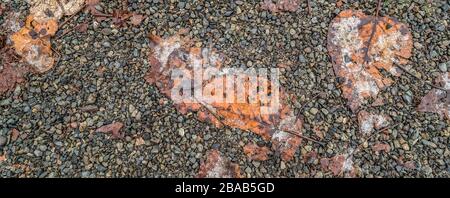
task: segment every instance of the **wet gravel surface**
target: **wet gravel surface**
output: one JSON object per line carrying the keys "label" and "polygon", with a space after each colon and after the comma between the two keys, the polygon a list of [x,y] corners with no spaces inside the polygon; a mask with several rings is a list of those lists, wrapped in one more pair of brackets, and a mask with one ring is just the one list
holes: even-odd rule
{"label": "wet gravel surface", "polygon": [[[348,1],[337,9],[333,1],[311,0],[311,16],[304,2],[297,12],[272,14],[260,9],[259,1],[189,1],[129,0],[128,10],[148,16],[139,27],[112,27],[110,19],[97,24],[89,14],[80,13],[62,28],[61,32],[84,22],[90,24],[86,33],[73,32],[53,41],[53,48],[61,54],[61,61],[46,74],[32,74],[27,76],[27,82],[0,99],[0,156],[4,155],[7,159],[0,163],[0,177],[194,177],[207,150],[217,148],[240,167],[245,177],[334,177],[331,173],[320,169],[320,158],[344,154],[361,145],[363,149],[354,153],[352,159],[360,177],[450,177],[450,130],[449,121],[434,114],[415,111],[421,99],[431,88],[422,81],[434,82],[436,77],[450,67],[450,3],[443,0],[432,1],[420,0],[386,1],[381,11],[383,15],[392,16],[409,25],[414,38],[414,48],[408,69],[423,81],[406,74],[400,77],[393,77],[396,83],[379,94],[387,103],[379,107],[364,107],[367,111],[391,115],[396,126],[365,141],[359,133],[357,117],[348,108],[335,79],[326,47],[328,24],[341,11],[348,8],[374,13],[377,1]],[[293,65],[282,69],[281,84],[299,99],[296,109],[304,116],[304,135],[317,138],[313,129],[322,131],[324,146],[304,140],[293,160],[283,163],[277,155],[264,162],[253,161],[244,155],[242,147],[251,141],[270,146],[255,134],[232,128],[218,129],[211,124],[199,122],[193,114],[181,115],[156,88],[146,83],[143,77],[148,69],[147,54],[149,47],[148,33],[164,36],[173,35],[186,27],[198,46],[212,46],[231,60],[228,66],[274,67],[281,63]],[[115,121],[124,123],[125,138],[113,140],[108,134],[94,133],[95,129]],[[2,0],[10,5],[14,11],[27,12],[28,8],[24,1]],[[122,6],[121,1],[111,1],[100,6],[107,14]],[[377,143],[387,143],[392,149],[388,152],[375,153],[370,146]],[[317,153],[317,158],[305,159],[310,153]],[[20,133],[13,139],[14,129]]]}

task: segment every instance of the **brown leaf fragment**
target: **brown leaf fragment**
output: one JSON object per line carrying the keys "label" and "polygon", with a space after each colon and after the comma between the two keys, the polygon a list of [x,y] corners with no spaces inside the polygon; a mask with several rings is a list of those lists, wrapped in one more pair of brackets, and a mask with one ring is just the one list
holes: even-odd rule
{"label": "brown leaf fragment", "polygon": [[[278,99],[272,98],[271,102],[261,101],[261,97],[257,98],[256,102],[249,102],[250,94],[252,86],[249,79],[254,78],[263,84],[270,84],[269,79],[258,77],[244,71],[237,74],[233,73],[231,77],[235,79],[239,78],[244,80],[239,82],[231,81],[231,88],[239,86],[245,91],[245,96],[233,98],[229,101],[210,101],[190,95],[185,97],[182,101],[174,102],[175,108],[184,115],[190,112],[195,112],[199,120],[212,123],[217,127],[223,127],[223,125],[253,132],[261,136],[266,140],[271,140],[273,149],[282,155],[283,160],[288,160],[292,158],[301,142],[302,119],[294,113],[287,101],[288,96],[281,87],[278,92],[270,89],[266,89],[259,91],[263,95],[279,95]],[[172,91],[178,88],[187,86],[204,91],[208,86],[209,82],[217,82],[226,84],[227,80],[230,76],[230,71],[233,68],[222,68],[224,57],[218,53],[213,49],[192,47],[189,39],[175,36],[164,39],[154,35],[150,35],[151,47],[149,60],[150,68],[145,77],[147,82],[156,86],[160,92],[172,99]],[[196,85],[190,82],[203,78],[194,78],[195,75],[205,75],[205,71],[214,69],[221,70],[222,72],[215,76],[214,81],[210,80]],[[274,103],[279,104],[278,111],[270,112],[266,112],[260,107]],[[219,93],[218,96],[226,92],[226,86],[217,87],[208,93]],[[172,79],[173,72],[177,72],[185,78],[178,78]],[[238,92],[234,89],[234,93]]]}
{"label": "brown leaf fragment", "polygon": [[245,154],[251,159],[257,161],[264,161],[268,159],[270,153],[270,149],[267,147],[263,146],[261,147],[255,144],[251,143],[246,145],[245,145],[243,149]]}
{"label": "brown leaf fragment", "polygon": [[142,22],[145,17],[144,16],[144,15],[137,14],[133,14],[130,19],[131,24],[135,26],[139,26]]}
{"label": "brown leaf fragment", "polygon": [[299,0],[275,0],[275,4],[273,1],[274,0],[263,0],[265,1],[261,2],[261,9],[265,10],[269,10],[269,11],[274,13],[279,12],[287,11],[288,12],[294,12],[298,10],[299,6]]}
{"label": "brown leaf fragment", "polygon": [[114,122],[108,125],[103,126],[97,129],[96,132],[109,133],[111,133],[113,138],[123,138],[125,134],[120,132],[123,126],[124,126],[123,123],[119,122]]}
{"label": "brown leaf fragment", "polygon": [[377,143],[376,145],[375,143],[372,147],[372,150],[376,152],[378,152],[383,151],[388,152],[390,151],[390,147],[389,144]]}
{"label": "brown leaf fragment", "polygon": [[30,15],[33,15],[35,20],[39,23],[45,22],[51,20],[55,20],[57,21],[64,16],[72,15],[76,13],[84,7],[84,0],[29,0],[30,8]]}
{"label": "brown leaf fragment", "polygon": [[381,114],[373,114],[369,113],[363,110],[359,112],[358,117],[360,132],[364,134],[369,134],[375,131],[376,130],[381,129],[388,126],[390,124],[391,120],[389,116]]}
{"label": "brown leaf fragment", "polygon": [[96,7],[100,2],[100,0],[86,0],[86,5],[84,10],[87,14],[88,13],[94,14],[99,12],[96,8]]}
{"label": "brown leaf fragment", "polygon": [[324,171],[331,171],[331,173],[335,176],[339,176],[343,174],[345,174],[350,177],[354,177],[356,176],[355,169],[353,165],[352,157],[350,155],[346,154],[340,154],[342,155],[337,155],[331,158],[323,158],[320,160],[321,166]]}
{"label": "brown leaf fragment", "polygon": [[125,26],[124,25],[127,19],[129,19],[133,14],[125,10],[121,10],[115,9],[114,11],[113,9],[112,18],[113,16],[112,20],[113,24],[119,27]]}
{"label": "brown leaf fragment", "polygon": [[423,112],[437,113],[438,114],[442,117],[444,116],[448,119],[450,120],[450,94],[448,94],[450,89],[450,73],[444,73],[438,77],[436,81],[436,84],[448,91],[444,91],[439,89],[433,89],[426,94],[422,99],[421,102],[417,108],[418,111]]}
{"label": "brown leaf fragment", "polygon": [[21,63],[19,58],[13,49],[7,48],[9,47],[5,47],[0,50],[0,97],[4,94],[14,90],[17,85],[25,81],[24,75],[28,73],[28,68],[25,64]]}
{"label": "brown leaf fragment", "polygon": [[13,128],[11,131],[11,139],[13,142],[17,140],[19,137],[20,133],[17,129]]}
{"label": "brown leaf fragment", "polygon": [[380,90],[391,85],[392,80],[382,75],[380,70],[384,70],[395,76],[400,76],[401,72],[394,64],[402,65],[407,63],[407,59],[411,56],[412,46],[412,37],[409,28],[404,24],[391,17],[385,17],[367,16],[362,11],[346,10],[340,13],[332,22],[329,27],[327,47],[333,64],[333,68],[336,75],[344,96],[348,101],[348,105],[352,111],[356,112],[361,105],[366,103],[366,99],[377,96]]}
{"label": "brown leaf fragment", "polygon": [[213,149],[207,152],[207,154],[206,161],[203,161],[200,166],[199,172],[197,176],[199,178],[241,178],[240,167],[236,164],[231,162],[223,156],[222,155],[218,150],[214,149]]}
{"label": "brown leaf fragment", "polygon": [[336,0],[336,7],[339,8],[343,5],[343,0]]}
{"label": "brown leaf fragment", "polygon": [[5,155],[1,155],[0,158],[0,163],[4,161],[6,161],[6,156]]}

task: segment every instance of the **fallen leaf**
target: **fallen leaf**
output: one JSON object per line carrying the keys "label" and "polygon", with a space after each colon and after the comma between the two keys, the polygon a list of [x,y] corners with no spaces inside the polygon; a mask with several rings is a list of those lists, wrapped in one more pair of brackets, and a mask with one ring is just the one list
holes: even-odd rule
{"label": "fallen leaf", "polygon": [[13,128],[11,131],[11,139],[12,141],[16,141],[18,138],[20,134],[20,133],[17,129]]}
{"label": "fallen leaf", "polygon": [[39,73],[42,73],[47,71],[53,67],[55,60],[51,48],[50,37],[56,33],[58,26],[57,21],[53,19],[41,23],[37,23],[32,15],[31,15],[26,18],[25,26],[11,36],[11,39],[13,43],[13,46],[17,54],[21,56],[28,64],[32,66],[33,70]]}
{"label": "fallen leaf", "polygon": [[390,147],[389,144],[377,143],[376,145],[375,143],[372,147],[372,150],[376,152],[378,152],[383,151],[388,152],[390,151]]}
{"label": "fallen leaf", "polygon": [[145,17],[143,15],[137,14],[133,14],[130,19],[132,25],[133,24],[135,26],[139,26]]}
{"label": "fallen leaf", "polygon": [[411,56],[412,46],[412,37],[410,31],[407,26],[390,17],[367,16],[362,11],[346,10],[340,13],[332,22],[329,28],[327,47],[332,60],[334,71],[336,75],[344,96],[348,101],[348,105],[353,112],[356,112],[361,105],[365,103],[367,98],[376,97],[379,91],[392,84],[393,81],[389,78],[381,76],[380,70],[385,70],[395,76],[400,76],[401,72],[394,64],[402,65],[407,63],[407,59]]}
{"label": "fallen leaf", "polygon": [[6,161],[6,156],[5,155],[1,155],[0,158],[0,163],[4,161]]}
{"label": "fallen leaf", "polygon": [[231,162],[223,156],[222,155],[218,150],[214,149],[207,152],[207,156],[205,161],[201,163],[199,172],[197,176],[199,178],[240,178],[242,177],[240,173],[240,167],[236,164]]}
{"label": "fallen leaf", "polygon": [[268,159],[270,153],[270,149],[268,147],[264,147],[266,146],[261,147],[255,144],[250,143],[250,144],[245,145],[243,149],[244,153],[251,159],[257,161],[264,161]]}
{"label": "fallen leaf", "polygon": [[[287,100],[288,95],[282,89],[277,90],[272,93],[267,89],[259,91],[264,95],[279,95],[280,97],[271,101],[280,103],[278,112],[262,112],[261,107],[262,101],[256,102],[240,101],[236,97],[231,101],[215,102],[209,102],[201,98],[192,97],[182,102],[174,102],[175,107],[182,113],[186,115],[188,111],[196,112],[199,120],[212,123],[217,127],[227,126],[251,131],[261,136],[267,140],[272,140],[272,148],[281,154],[283,160],[287,160],[291,159],[301,142],[300,136],[303,120],[295,114],[292,108],[288,105]],[[156,86],[167,97],[172,98],[172,92],[174,88],[185,86],[187,82],[193,81],[192,77],[197,72],[202,71],[198,68],[209,69],[222,69],[222,63],[224,58],[214,50],[204,48],[190,47],[190,40],[176,36],[165,39],[152,35],[150,38],[151,42],[151,49],[149,62],[151,66],[145,77],[147,82]],[[239,84],[237,83],[230,86],[237,86],[242,85],[242,89],[249,93],[251,85],[247,80]],[[182,75],[191,80],[180,79],[172,79],[172,71],[183,72]],[[215,82],[226,82],[226,76],[227,72],[222,72],[222,74],[215,77]],[[244,79],[249,79],[253,77],[251,75],[243,72],[238,75]],[[262,83],[270,84],[268,79],[258,77],[257,80]],[[225,93],[224,87],[214,89],[214,92],[221,93]],[[207,83],[201,83],[200,88],[202,90],[207,87]],[[250,97],[248,93],[246,98]]]}
{"label": "fallen leaf", "polygon": [[381,129],[388,126],[392,120],[389,116],[381,114],[373,114],[369,113],[363,110],[358,113],[358,120],[360,128],[360,132],[364,134],[368,134],[372,133],[376,128],[376,130]]}
{"label": "fallen leaf", "polygon": [[14,33],[10,38],[13,46],[17,54],[21,56],[32,68],[34,72],[42,73],[47,71],[53,67],[55,60],[51,47],[50,38],[55,35],[55,34],[58,29],[58,23],[59,19],[66,15],[71,15],[77,13],[84,5],[84,0],[68,0],[64,1],[56,0],[29,0],[30,8],[30,15],[26,18],[25,25]]}
{"label": "fallen leaf", "polygon": [[439,86],[446,90],[446,91],[438,89],[433,89],[426,94],[422,99],[421,102],[418,107],[417,110],[421,112],[427,112],[436,113],[440,115],[441,117],[445,116],[446,118],[450,120],[450,94],[448,94],[448,93],[450,89],[450,73],[444,73],[438,77],[436,81],[436,82]]}
{"label": "fallen leaf", "polygon": [[97,129],[96,132],[109,133],[111,133],[114,139],[115,138],[122,138],[124,137],[124,133],[121,133],[120,131],[124,125],[120,122],[114,122],[108,125],[103,126]]}
{"label": "fallen leaf", "polygon": [[[313,163],[313,160],[314,162],[317,158],[317,152],[315,151],[309,151],[311,152],[307,152],[303,157],[303,162],[308,163]],[[328,166],[329,165],[325,165],[328,163],[324,161],[323,163],[325,163],[322,165],[326,166],[324,165]]]}
{"label": "fallen leaf", "polygon": [[30,10],[30,15],[33,15],[34,20],[40,23],[46,22],[50,20],[54,20],[57,21],[64,16],[68,16],[72,15],[76,13],[84,7],[84,0],[62,0],[64,1],[58,0],[29,0]]}
{"label": "fallen leaf", "polygon": [[133,14],[125,10],[121,10],[115,9],[112,14],[112,21],[115,26],[121,27],[125,24],[126,20],[130,18]]}
{"label": "fallen leaf", "polygon": [[349,177],[353,177],[357,176],[354,174],[356,174],[351,155],[345,154],[340,154],[342,155],[337,155],[331,158],[323,158],[320,160],[322,169],[325,171],[331,171],[331,173],[335,176],[339,176],[343,174],[347,174],[345,175]]}
{"label": "fallen leaf", "polygon": [[96,8],[96,7],[100,2],[100,0],[86,0],[85,12],[93,14],[97,13],[99,11]]}
{"label": "fallen leaf", "polygon": [[13,49],[8,48],[0,49],[0,97],[4,94],[14,90],[17,85],[25,81],[24,76],[28,71],[28,67],[24,64],[20,62],[20,60]]}
{"label": "fallen leaf", "polygon": [[265,1],[261,2],[261,9],[265,10],[269,10],[269,11],[274,13],[279,12],[286,11],[290,12],[294,12],[298,10],[299,6],[299,0],[276,0],[276,3],[275,3],[271,0],[263,0]]}

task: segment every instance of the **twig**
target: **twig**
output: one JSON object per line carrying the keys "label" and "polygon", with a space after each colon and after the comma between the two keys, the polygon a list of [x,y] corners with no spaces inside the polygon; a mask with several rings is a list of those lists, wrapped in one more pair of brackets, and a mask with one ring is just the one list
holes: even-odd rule
{"label": "twig", "polygon": [[64,32],[60,35],[55,38],[55,40],[59,39],[63,37],[69,33],[73,31],[78,27],[76,26],[74,26],[74,27]]}
{"label": "twig", "polygon": [[375,15],[378,19],[380,8],[381,10],[381,0],[378,0],[376,11],[376,15]]}
{"label": "twig", "polygon": [[315,140],[311,138],[297,133],[292,131],[286,130],[280,130],[286,132],[292,135],[299,136],[297,137],[303,138],[312,142],[314,142],[321,145],[321,146],[325,146],[325,143]]}
{"label": "twig", "polygon": [[426,84],[434,88],[439,89],[444,91],[448,91],[447,90],[441,87],[439,87],[428,82],[423,80],[415,75],[413,74],[405,68],[403,66],[399,65],[396,66],[398,67],[406,73],[412,76],[425,84]]}

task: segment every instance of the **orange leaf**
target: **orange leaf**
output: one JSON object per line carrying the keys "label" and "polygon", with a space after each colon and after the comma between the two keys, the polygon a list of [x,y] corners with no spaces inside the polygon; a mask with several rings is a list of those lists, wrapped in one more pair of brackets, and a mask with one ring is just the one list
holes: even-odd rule
{"label": "orange leaf", "polygon": [[379,70],[383,69],[398,77],[401,71],[393,64],[405,64],[411,55],[412,47],[412,36],[407,26],[390,17],[383,17],[367,16],[362,11],[346,10],[338,15],[332,22],[329,28],[328,39],[328,50],[332,60],[334,71],[337,77],[344,96],[348,101],[349,106],[354,113],[361,105],[365,103],[367,98],[376,97],[380,90],[388,86],[393,82],[390,78],[383,77]]}
{"label": "orange leaf", "polygon": [[265,147],[266,146],[261,147],[255,144],[246,144],[243,149],[245,154],[251,159],[253,160],[260,161],[264,161],[268,159],[268,154],[269,156],[270,152],[269,148]]}
{"label": "orange leaf", "polygon": [[[272,145],[273,149],[280,153],[284,160],[288,160],[292,158],[301,141],[300,137],[291,133],[295,133],[301,135],[302,119],[296,115],[287,103],[287,99],[288,95],[280,88],[279,94],[273,93],[268,89],[260,90],[261,95],[279,95],[278,100],[274,99],[270,102],[278,102],[280,107],[277,112],[264,112],[261,108],[262,104],[267,104],[259,96],[255,102],[249,102],[248,98],[253,97],[250,93],[252,86],[250,82],[251,75],[243,72],[238,76],[248,80],[244,80],[229,87],[236,87],[241,85],[246,95],[234,98],[230,95],[230,101],[218,101],[208,102],[201,98],[191,97],[183,101],[175,102],[175,106],[183,115],[189,111],[196,112],[198,119],[212,123],[217,127],[221,127],[224,125],[239,129],[252,131],[267,140],[272,140]],[[188,39],[183,39],[178,36],[174,36],[167,39],[163,39],[151,34],[150,38],[152,47],[149,60],[151,67],[145,77],[146,81],[155,85],[162,93],[168,97],[172,97],[172,92],[174,88],[187,86],[191,86],[195,72],[201,72],[198,68],[213,69],[222,69],[222,63],[224,58],[214,50],[190,47]],[[226,84],[227,78],[226,72],[222,72],[222,75],[215,76],[214,82]],[[223,87],[214,89],[214,95],[219,97],[227,91],[224,85]],[[207,82],[194,85],[194,89],[200,88],[204,92]],[[185,79],[171,78],[174,71],[180,72],[179,76],[185,76]],[[255,77],[259,82],[269,84],[269,80],[261,77]]]}

